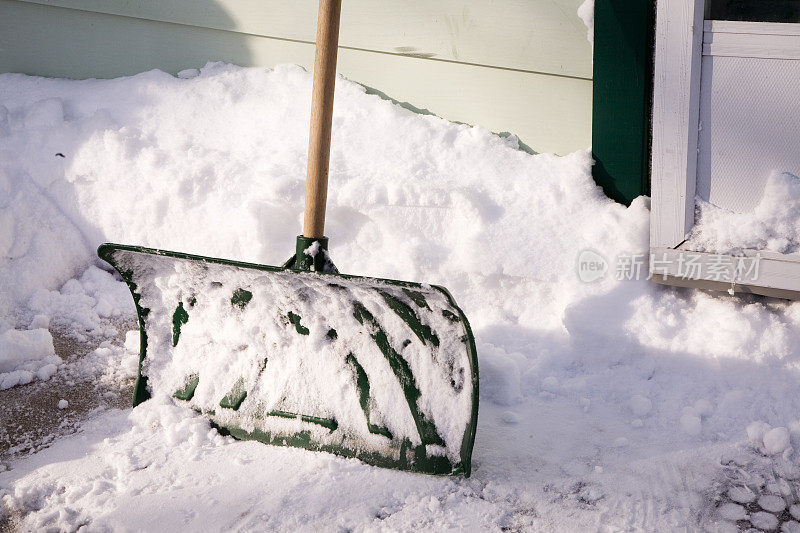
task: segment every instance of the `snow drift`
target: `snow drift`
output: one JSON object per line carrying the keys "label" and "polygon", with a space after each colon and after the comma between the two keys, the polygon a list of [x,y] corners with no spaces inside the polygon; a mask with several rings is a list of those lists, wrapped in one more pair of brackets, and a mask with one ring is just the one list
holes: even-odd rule
{"label": "snow drift", "polygon": [[[742,441],[751,422],[761,420],[757,447],[791,457],[800,444],[800,306],[791,303],[659,287],[644,279],[619,279],[617,258],[648,253],[648,200],[642,197],[626,208],[607,199],[590,178],[591,158],[586,151],[566,156],[528,155],[516,143],[479,128],[412,113],[340,78],[336,90],[327,231],[333,259],[342,272],[444,285],[451,291],[474,327],[480,364],[482,400],[472,480],[464,483],[384,473],[347,461],[217,438],[201,418],[188,419],[169,401],[106,416],[88,431],[0,475],[7,506],[26,514],[25,527],[130,527],[133,510],[157,497],[164,507],[149,518],[215,529],[267,525],[274,528],[309,527],[478,527],[598,529],[595,512],[614,527],[631,528],[625,517],[644,516],[643,530],[694,526],[679,510],[704,500],[717,447]],[[268,70],[209,64],[193,77],[179,78],[155,71],[115,80],[53,80],[6,74],[0,80],[0,327],[47,339],[37,331],[49,323],[78,335],[104,337],[108,317],[134,314],[126,287],[104,270],[93,254],[99,242],[113,241],[276,265],[288,258],[301,224],[311,85],[311,74],[291,65]],[[609,264],[606,275],[591,284],[579,280],[577,258],[588,248]],[[210,479],[206,496],[237,494],[236,505],[198,506],[197,487]],[[37,340],[33,360],[46,363],[52,352]],[[643,494],[658,496],[663,512],[654,512]],[[674,493],[693,490],[688,500]]]}

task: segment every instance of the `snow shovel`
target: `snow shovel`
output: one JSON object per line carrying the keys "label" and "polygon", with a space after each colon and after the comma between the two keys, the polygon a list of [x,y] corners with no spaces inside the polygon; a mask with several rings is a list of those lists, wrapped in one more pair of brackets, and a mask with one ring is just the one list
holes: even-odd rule
{"label": "snow shovel", "polygon": [[295,255],[279,268],[128,245],[102,244],[97,255],[112,265],[126,282],[132,294],[140,326],[140,362],[133,400],[135,406],[154,396],[168,396],[207,416],[219,431],[237,438],[334,453],[378,466],[432,474],[469,475],[478,412],[478,369],[474,340],[467,319],[445,288],[425,284],[339,274],[330,258],[324,228],[331,126],[341,0],[321,0],[319,9],[303,234],[297,237]]}

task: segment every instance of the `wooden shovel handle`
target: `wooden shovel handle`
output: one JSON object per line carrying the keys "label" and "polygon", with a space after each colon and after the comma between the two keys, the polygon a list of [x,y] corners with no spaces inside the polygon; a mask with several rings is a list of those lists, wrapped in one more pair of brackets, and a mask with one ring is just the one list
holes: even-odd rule
{"label": "wooden shovel handle", "polygon": [[332,118],[334,95],[341,0],[319,0],[319,6],[313,84],[311,117],[308,156],[303,236],[310,238],[323,238],[326,206]]}

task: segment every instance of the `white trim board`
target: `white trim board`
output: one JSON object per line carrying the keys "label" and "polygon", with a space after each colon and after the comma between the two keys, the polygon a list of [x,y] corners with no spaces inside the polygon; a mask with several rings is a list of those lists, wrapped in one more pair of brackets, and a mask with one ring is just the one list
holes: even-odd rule
{"label": "white trim board", "polygon": [[[727,291],[732,288],[734,293],[749,293],[787,299],[800,299],[800,254],[783,254],[765,251],[745,250],[742,254],[745,258],[752,259],[759,256],[757,279],[732,284],[733,274],[721,279],[716,275],[709,275],[707,266],[725,261],[735,265],[739,260],[740,256],[689,251],[682,248],[677,249],[667,248],[651,248],[651,255],[655,260],[663,262],[664,269],[657,269],[651,280],[661,284]],[[680,272],[681,258],[685,259],[687,255],[698,256],[700,265],[706,268],[700,276],[688,278]]]}
{"label": "white trim board", "polygon": [[705,24],[705,28],[703,40],[703,56],[745,57],[771,59],[800,59],[800,28],[795,28],[793,34],[787,30],[776,30],[772,28],[773,23],[748,23],[747,32],[729,32],[717,25]]}
{"label": "white trim board", "polygon": [[[651,261],[660,261],[664,275],[655,275],[652,280],[664,284],[718,290],[730,290],[732,277],[722,280],[710,275],[688,274],[681,267],[684,255],[698,256],[700,264],[706,266],[723,261],[736,262],[740,259],[732,255],[689,251],[685,249],[684,241],[694,225],[695,195],[697,180],[701,70],[704,55],[744,57],[761,57],[773,59],[800,59],[800,24],[787,24],[717,21],[703,21],[705,0],[657,0],[656,19],[654,100],[653,105],[651,235],[650,247]],[[782,298],[800,299],[800,255],[746,250],[741,253],[746,257],[760,257],[758,279],[739,279],[733,287],[734,292],[752,293]]]}
{"label": "white trim board", "polygon": [[656,20],[651,177],[651,222],[650,241],[652,247],[675,247],[681,243],[694,225],[694,202],[696,178],[702,39],[704,0],[658,0],[656,8]]}
{"label": "white trim board", "polygon": [[705,32],[743,34],[777,35],[800,36],[800,25],[796,23],[776,23],[733,21],[711,20],[704,20],[703,27]]}

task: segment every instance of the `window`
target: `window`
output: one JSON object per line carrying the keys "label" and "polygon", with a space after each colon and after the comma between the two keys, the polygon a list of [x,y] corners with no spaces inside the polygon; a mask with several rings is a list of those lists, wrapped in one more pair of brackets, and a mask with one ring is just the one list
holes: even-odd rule
{"label": "window", "polygon": [[800,22],[800,0],[709,0],[709,10],[707,14],[707,19],[718,20],[741,21],[797,23]]}

